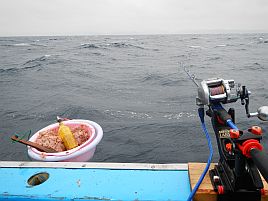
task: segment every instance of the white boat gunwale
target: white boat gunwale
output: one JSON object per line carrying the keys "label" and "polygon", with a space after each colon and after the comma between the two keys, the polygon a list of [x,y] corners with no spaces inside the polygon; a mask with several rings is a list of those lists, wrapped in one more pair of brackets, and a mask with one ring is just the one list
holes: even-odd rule
{"label": "white boat gunwale", "polygon": [[74,169],[78,168],[103,169],[111,169],[132,170],[187,170],[188,172],[188,164],[186,163],[177,163],[165,164],[143,163],[116,163],[94,162],[46,162],[24,161],[1,161],[0,164],[0,168],[63,168],[67,169],[69,168]]}

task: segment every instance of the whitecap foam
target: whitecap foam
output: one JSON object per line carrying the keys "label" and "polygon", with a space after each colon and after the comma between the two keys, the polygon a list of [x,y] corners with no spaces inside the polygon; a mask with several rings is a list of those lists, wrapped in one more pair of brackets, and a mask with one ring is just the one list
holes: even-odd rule
{"label": "whitecap foam", "polygon": [[14,44],[13,46],[32,46],[28,43],[16,43],[18,44]]}
{"label": "whitecap foam", "polygon": [[195,118],[197,115],[191,112],[179,112],[181,113],[177,113],[165,114],[163,117],[169,120],[175,119],[180,120],[182,118]]}
{"label": "whitecap foam", "polygon": [[216,45],[216,47],[226,47],[228,45],[224,44],[219,44],[221,45]]}
{"label": "whitecap foam", "polygon": [[203,49],[203,47],[201,46],[193,45],[188,47],[191,47],[189,48],[199,49]]}

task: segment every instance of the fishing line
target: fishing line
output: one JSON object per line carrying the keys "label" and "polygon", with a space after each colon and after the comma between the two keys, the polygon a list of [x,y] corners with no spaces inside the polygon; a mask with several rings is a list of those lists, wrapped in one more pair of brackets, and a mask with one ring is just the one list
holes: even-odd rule
{"label": "fishing line", "polygon": [[[199,107],[198,112],[203,130],[207,140],[210,153],[207,162],[207,164],[204,170],[195,186],[191,192],[187,200],[187,201],[191,201],[197,191],[203,180],[206,174],[209,169],[213,155],[213,149],[210,137],[207,129],[205,124],[204,117],[205,116],[204,107]],[[198,83],[197,83],[195,74],[191,74],[189,70],[184,66],[182,62],[181,61],[181,66],[190,79],[196,86],[198,89],[199,85]],[[215,93],[219,93],[217,92],[221,90],[219,89],[215,89]]]}
{"label": "fishing line", "polygon": [[191,201],[197,191],[203,180],[207,172],[208,171],[211,164],[212,159],[213,155],[213,149],[210,137],[207,129],[205,124],[204,117],[205,116],[204,107],[199,107],[198,112],[202,126],[204,132],[207,140],[210,153],[209,156],[206,167],[205,168],[203,172],[199,178],[199,179],[189,196],[187,200],[187,201]]}
{"label": "fishing line", "polygon": [[190,71],[184,66],[182,62],[180,64],[181,68],[183,68],[183,69],[188,76],[191,81],[197,86],[195,87],[199,87],[199,85],[196,80],[196,75],[194,74],[190,74]]}

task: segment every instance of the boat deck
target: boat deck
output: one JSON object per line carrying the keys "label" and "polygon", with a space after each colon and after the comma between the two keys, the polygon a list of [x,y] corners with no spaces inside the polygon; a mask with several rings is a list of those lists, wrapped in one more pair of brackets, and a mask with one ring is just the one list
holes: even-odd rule
{"label": "boat deck", "polygon": [[[185,201],[190,193],[190,187],[187,164],[139,164],[91,163],[45,162],[0,162],[0,181],[0,200],[89,200],[93,201],[106,200],[161,200],[172,200]],[[34,186],[30,186],[26,181],[33,175],[41,172],[45,172],[49,174],[49,178],[42,184]]]}
{"label": "boat deck", "polygon": [[[98,201],[118,200],[123,201],[147,201],[151,200],[158,201],[186,201],[190,192],[191,187],[194,187],[205,167],[206,163],[172,164],[114,163],[71,162],[22,162],[0,161],[0,200],[26,200],[35,201],[66,200],[79,201],[83,200]],[[217,194],[214,192],[208,175],[206,175],[195,196],[193,201],[217,201]],[[41,172],[49,173],[49,178],[41,184],[33,186],[29,185],[27,181],[32,176]],[[268,184],[263,179],[265,194],[262,198],[262,201],[268,201]],[[212,163],[211,168],[216,165]]]}

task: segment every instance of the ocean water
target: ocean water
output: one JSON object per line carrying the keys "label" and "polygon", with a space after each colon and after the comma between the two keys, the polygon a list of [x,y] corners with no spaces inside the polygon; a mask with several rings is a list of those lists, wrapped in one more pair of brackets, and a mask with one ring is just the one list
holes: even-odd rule
{"label": "ocean water", "polygon": [[[247,86],[252,93],[250,100],[250,108],[252,112],[262,105],[268,105],[268,34],[226,34],[204,35],[160,35],[128,36],[83,36],[27,37],[0,37],[0,160],[16,160],[29,161],[25,145],[11,142],[10,136],[16,133],[21,136],[35,132],[48,125],[55,122],[57,116],[72,118],[88,119],[96,122],[101,125],[104,131],[104,136],[97,148],[93,161],[100,162],[137,162],[160,163],[173,163],[193,161],[206,162],[208,155],[207,143],[201,128],[195,103],[196,88],[180,66],[181,61],[197,77],[197,81],[213,77],[220,77],[226,79],[233,79],[237,82]],[[254,125],[261,125],[264,131],[263,144],[268,148],[268,123],[260,122],[257,118],[247,119],[243,106],[238,102],[229,105],[236,108],[236,123],[242,130]],[[218,160],[216,140],[208,118],[206,118],[215,151],[214,161]]]}

